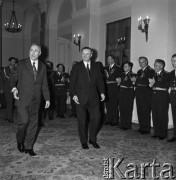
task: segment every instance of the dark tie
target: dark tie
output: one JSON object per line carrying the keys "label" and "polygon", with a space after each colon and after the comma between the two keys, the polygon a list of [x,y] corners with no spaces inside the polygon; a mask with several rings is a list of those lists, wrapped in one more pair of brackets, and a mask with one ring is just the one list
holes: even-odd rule
{"label": "dark tie", "polygon": [[35,64],[35,62],[33,62],[33,69],[34,77],[35,81],[37,77],[37,72]]}
{"label": "dark tie", "polygon": [[87,69],[89,81],[90,81],[90,73],[89,64],[87,62]]}

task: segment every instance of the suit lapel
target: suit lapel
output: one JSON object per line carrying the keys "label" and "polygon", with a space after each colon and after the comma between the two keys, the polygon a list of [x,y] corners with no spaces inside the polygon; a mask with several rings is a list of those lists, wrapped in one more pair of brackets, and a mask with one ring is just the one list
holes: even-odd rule
{"label": "suit lapel", "polygon": [[29,58],[27,59],[26,60],[26,65],[31,74],[34,80],[34,75],[31,62]]}
{"label": "suit lapel", "polygon": [[40,75],[42,65],[40,61],[38,59],[38,68],[36,81],[38,79],[39,73]]}
{"label": "suit lapel", "polygon": [[88,73],[84,63],[82,60],[81,67],[81,68],[83,72],[83,74],[88,81],[89,81]]}

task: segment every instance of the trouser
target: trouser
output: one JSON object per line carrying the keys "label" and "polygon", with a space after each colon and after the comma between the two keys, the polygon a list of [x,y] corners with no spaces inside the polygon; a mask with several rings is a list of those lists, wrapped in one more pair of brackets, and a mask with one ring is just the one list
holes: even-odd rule
{"label": "trouser", "polygon": [[66,101],[67,97],[66,94],[62,94],[64,95],[57,95],[56,98],[56,107],[57,115],[59,116],[63,116],[66,110]]}
{"label": "trouser", "polygon": [[[92,103],[91,99],[90,97],[86,105],[76,104],[77,113],[78,125],[78,131],[81,144],[87,143],[88,141],[88,131],[89,133],[89,140],[93,141],[94,143],[96,140],[97,132],[99,125],[100,116],[99,107],[99,103]],[[89,132],[88,129],[87,117],[86,113],[87,109],[88,110],[90,117],[89,128]]]}
{"label": "trouser", "polygon": [[108,95],[106,103],[107,113],[107,122],[114,124],[118,124],[119,122],[119,106],[118,108],[119,102],[119,89],[117,85],[118,84],[109,84],[108,87]]}
{"label": "trouser", "polygon": [[150,131],[151,123],[151,96],[152,90],[148,87],[137,87],[135,92],[136,98],[137,111],[139,124],[139,129],[142,131]]}
{"label": "trouser", "polygon": [[172,104],[174,103],[171,103],[172,114],[173,118],[173,122],[174,128],[173,137],[176,138],[176,103]]}
{"label": "trouser", "polygon": [[169,102],[169,96],[167,91],[153,91],[152,96],[152,116],[153,120],[154,134],[155,136],[164,137],[164,138],[167,137],[168,122],[168,118]]}
{"label": "trouser", "polygon": [[6,112],[5,117],[7,119],[11,119],[12,121],[13,117],[13,110],[14,106],[13,108],[14,104],[14,100],[13,95],[10,91],[6,90],[5,92],[6,104],[6,110],[5,114]]}
{"label": "trouser", "polygon": [[127,128],[127,129],[131,128],[132,119],[132,115],[134,99],[134,90],[131,88],[120,88],[119,99],[120,115],[120,124],[122,128]]}
{"label": "trouser", "polygon": [[32,104],[26,107],[17,107],[18,117],[18,128],[16,136],[17,138],[17,142],[20,143],[25,143],[25,148],[28,149],[32,149],[33,147],[34,141],[35,143],[36,134],[38,127],[38,117],[39,105],[37,104]]}

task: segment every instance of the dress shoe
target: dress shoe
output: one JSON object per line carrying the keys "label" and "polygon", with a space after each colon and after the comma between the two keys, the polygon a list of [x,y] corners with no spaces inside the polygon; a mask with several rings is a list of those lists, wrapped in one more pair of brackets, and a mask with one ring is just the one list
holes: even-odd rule
{"label": "dress shoe", "polygon": [[25,149],[25,153],[30,155],[31,156],[36,156],[37,154],[32,150],[34,149]]}
{"label": "dress shoe", "polygon": [[6,119],[6,121],[10,122],[8,123],[13,123],[14,122],[13,119]]}
{"label": "dress shoe", "polygon": [[49,120],[54,120],[54,118],[53,117],[49,117]]}
{"label": "dress shoe", "polygon": [[110,125],[112,123],[108,122],[103,123],[106,125]]}
{"label": "dress shoe", "polygon": [[87,143],[83,144],[82,143],[82,148],[85,149],[89,149],[88,145],[87,144]]}
{"label": "dress shoe", "polygon": [[159,137],[159,140],[164,140],[166,138],[164,137]]}
{"label": "dress shoe", "polygon": [[176,140],[176,138],[174,137],[166,141],[171,142],[175,142]]}
{"label": "dress shoe", "polygon": [[128,130],[132,128],[120,127],[120,129],[124,130]]}
{"label": "dress shoe", "polygon": [[113,126],[117,126],[119,124],[115,123],[112,123],[109,125]]}
{"label": "dress shoe", "polygon": [[141,131],[141,134],[150,134],[150,131]]}
{"label": "dress shoe", "polygon": [[65,116],[63,115],[58,116],[61,118],[65,118]]}
{"label": "dress shoe", "polygon": [[152,138],[158,138],[160,136],[153,135]]}
{"label": "dress shoe", "polygon": [[94,148],[96,148],[97,149],[101,147],[97,144],[98,143],[90,140],[89,139],[89,144],[92,144]]}
{"label": "dress shoe", "polygon": [[22,153],[26,150],[25,149],[24,143],[17,143],[17,147],[20,152]]}

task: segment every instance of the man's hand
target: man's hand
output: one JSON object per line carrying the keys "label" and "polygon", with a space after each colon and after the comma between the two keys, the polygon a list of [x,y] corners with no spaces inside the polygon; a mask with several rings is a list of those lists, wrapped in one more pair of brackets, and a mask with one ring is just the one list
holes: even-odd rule
{"label": "man's hand", "polygon": [[45,109],[49,108],[50,104],[50,101],[46,101],[45,108]]}
{"label": "man's hand", "polygon": [[3,94],[3,90],[0,90],[0,94]]}
{"label": "man's hand", "polygon": [[152,87],[153,87],[154,83],[155,83],[155,79],[154,78],[150,79],[149,77],[149,86]]}
{"label": "man's hand", "polygon": [[105,96],[102,92],[101,97],[101,101],[104,101],[105,100]]}
{"label": "man's hand", "polygon": [[77,95],[73,96],[73,99],[76,104],[80,104],[77,96],[75,96]]}
{"label": "man's hand", "polygon": [[13,94],[14,98],[17,100],[19,100],[18,93],[18,89],[14,89]]}

